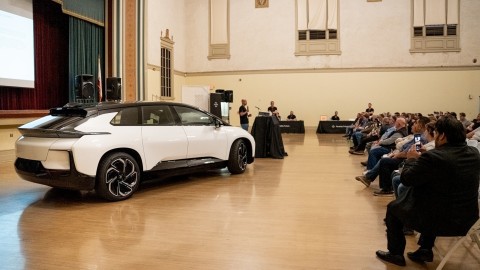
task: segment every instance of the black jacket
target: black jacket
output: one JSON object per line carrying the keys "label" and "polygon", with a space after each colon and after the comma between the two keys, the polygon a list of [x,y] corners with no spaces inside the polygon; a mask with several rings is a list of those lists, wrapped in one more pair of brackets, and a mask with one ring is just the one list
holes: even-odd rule
{"label": "black jacket", "polygon": [[410,186],[409,190],[401,196],[389,204],[390,210],[408,226],[420,232],[429,232],[437,236],[446,236],[465,235],[469,229],[479,217],[478,194],[480,171],[480,154],[476,148],[468,146],[464,143],[457,145],[452,145],[447,143],[435,149],[423,153],[417,160],[413,159],[407,160],[401,174],[401,182],[406,186]]}

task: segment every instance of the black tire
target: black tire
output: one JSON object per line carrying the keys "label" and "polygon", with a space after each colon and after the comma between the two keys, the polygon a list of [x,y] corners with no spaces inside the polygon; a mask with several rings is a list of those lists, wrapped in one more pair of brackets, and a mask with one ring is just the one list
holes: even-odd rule
{"label": "black tire", "polygon": [[227,166],[230,173],[234,174],[238,174],[242,173],[246,170],[248,157],[248,148],[246,144],[243,140],[239,139],[234,142],[231,147]]}
{"label": "black tire", "polygon": [[116,152],[108,155],[101,160],[98,171],[97,176],[96,191],[100,197],[110,201],[117,201],[124,200],[132,196],[132,195],[139,187],[141,174],[139,166],[136,160],[129,154],[122,152]]}

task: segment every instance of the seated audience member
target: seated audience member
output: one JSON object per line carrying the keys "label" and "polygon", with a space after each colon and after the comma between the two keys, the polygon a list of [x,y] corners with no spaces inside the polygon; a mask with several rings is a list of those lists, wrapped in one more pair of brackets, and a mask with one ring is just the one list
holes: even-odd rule
{"label": "seated audience member", "polygon": [[444,116],[450,116],[456,119],[457,119],[457,115],[456,112],[452,112],[446,111],[448,112],[445,112]]}
{"label": "seated audience member", "polygon": [[343,134],[343,137],[347,137],[347,139],[350,139],[356,127],[356,126],[360,125],[360,121],[362,120],[362,113],[357,113],[357,116],[355,120],[354,119],[354,123],[347,127],[346,128],[346,132],[344,136]]}
{"label": "seated audience member", "polygon": [[435,149],[421,153],[416,151],[413,144],[407,154],[407,159],[401,173],[401,183],[410,188],[401,196],[388,204],[385,221],[387,228],[388,251],[376,250],[376,256],[385,261],[401,266],[406,266],[404,255],[406,242],[403,230],[404,226],[414,229],[421,234],[418,243],[421,247],[414,252],[407,252],[408,259],[420,263],[433,261],[433,254],[432,249],[437,236],[464,236],[479,217],[478,195],[480,167],[480,153],[474,148],[466,145],[465,131],[462,123],[451,117],[440,117],[435,124]]}
{"label": "seated audience member", "polygon": [[292,112],[294,111],[290,111],[290,113],[287,117],[288,120],[293,121],[297,120],[297,119],[294,113]]}
{"label": "seated audience member", "polygon": [[[390,133],[395,131],[395,127],[394,125],[396,121],[397,117],[394,115],[390,115],[390,112],[386,114],[391,116],[389,116],[384,118],[384,122],[381,127],[379,137],[380,135],[380,140],[385,139]],[[369,152],[372,146],[376,141],[369,141],[371,142],[367,142],[364,146],[361,142],[357,148],[357,150],[365,149],[367,153]],[[367,166],[367,161],[363,161],[359,163],[363,166]],[[376,178],[377,174],[373,174],[376,176],[372,178],[370,179],[372,179]]]}
{"label": "seated audience member", "polygon": [[467,127],[471,125],[471,122],[470,121],[466,119],[466,114],[464,112],[460,112],[459,115],[459,120],[463,125],[465,128],[466,130],[467,128]]}
{"label": "seated audience member", "polygon": [[474,130],[466,134],[467,139],[473,140],[480,141],[480,127],[479,127]]}
{"label": "seated audience member", "polygon": [[332,115],[331,120],[340,120],[339,116],[338,115],[338,111],[335,111],[333,117]]}
{"label": "seated audience member", "polygon": [[477,118],[473,120],[471,124],[467,127],[467,132],[472,131],[478,128],[479,126],[480,128],[480,112],[477,116]]}
{"label": "seated audience member", "polygon": [[368,144],[378,140],[384,135],[386,131],[392,128],[392,124],[396,119],[392,121],[389,117],[383,117],[382,123],[377,124],[377,127],[373,129],[370,133],[365,136],[361,138],[360,142],[357,145],[350,149],[349,153],[357,155],[363,155],[366,148]]}
{"label": "seated audience member", "polygon": [[359,145],[363,142],[365,144],[366,144],[365,140],[370,141],[378,140],[379,128],[380,122],[379,124],[378,119],[376,115],[373,115],[367,122],[364,128],[359,129],[353,133],[352,138],[353,145],[350,149],[349,153],[353,154],[362,155],[364,155],[363,150],[357,149]]}
{"label": "seated audience member", "polygon": [[279,120],[280,118],[280,117],[277,107],[275,107],[274,102],[275,101],[271,101],[270,104],[270,105],[267,110],[274,116],[276,116]]}
{"label": "seated audience member", "polygon": [[380,132],[379,135],[381,136],[389,129],[394,126],[395,120],[396,122],[396,117],[389,116],[387,117],[383,117],[382,124],[379,131]]}
{"label": "seated audience member", "polygon": [[[435,148],[434,132],[435,128],[435,121],[432,121],[427,124],[424,132],[424,136],[428,142],[428,143],[425,144],[421,146],[420,152],[422,153],[431,150]],[[397,198],[404,192],[405,192],[406,187],[402,184],[401,185],[400,177],[400,173],[393,175],[392,176],[392,184],[395,196]]]}
{"label": "seated audience member", "polygon": [[[435,148],[434,132],[435,128],[435,121],[432,121],[427,124],[424,132],[424,136],[428,142],[420,147],[420,152],[424,153],[423,152],[431,150]],[[401,182],[400,173],[402,168],[393,172],[392,175],[392,185],[395,196],[395,198],[399,198],[407,189]],[[414,230],[405,226],[404,225],[403,231],[405,235],[414,235]]]}
{"label": "seated audience member", "polygon": [[[397,145],[400,149],[393,152],[388,157],[380,159],[378,163],[379,169],[379,174],[378,172],[380,190],[374,192],[374,196],[380,196],[393,195],[393,190],[391,176],[394,171],[399,168],[400,164],[406,159],[407,153],[411,146],[416,143],[413,135],[410,140],[404,140],[403,143]],[[415,134],[421,134],[420,141],[422,145],[428,143],[424,133],[426,129],[426,125],[430,122],[430,119],[426,117],[422,117],[416,121],[412,127],[412,132]]]}
{"label": "seated audience member", "polygon": [[[402,148],[407,149],[413,142],[413,135],[408,135],[410,136],[400,137],[395,140],[395,149],[399,149],[384,155],[385,157],[380,159],[371,169],[367,167],[367,170],[360,176],[355,177],[356,180],[361,182],[367,187],[371,186],[370,185],[379,175],[381,171],[385,173],[386,169],[386,165],[391,163],[389,159],[394,157]],[[383,181],[380,184],[380,191],[375,191],[373,195],[378,196],[390,195],[394,192],[389,192],[391,184],[389,183],[385,185]],[[387,134],[395,131],[397,128],[393,127],[384,134],[382,138],[384,138],[386,133]],[[368,159],[367,162],[361,162],[362,165],[368,166]],[[396,159],[391,162],[396,164]],[[405,147],[404,145],[408,143],[411,143]]]}
{"label": "seated audience member", "polygon": [[378,161],[383,155],[391,152],[395,147],[395,143],[396,139],[404,137],[407,135],[406,124],[405,119],[401,117],[398,117],[395,123],[395,132],[391,133],[386,139],[380,140],[373,145],[368,153],[367,166],[367,170],[372,169],[376,165]]}
{"label": "seated audience member", "polygon": [[362,138],[378,127],[378,123],[376,120],[376,116],[374,117],[369,117],[368,113],[363,113],[362,115],[366,120],[365,122],[364,120],[362,125],[355,128],[351,137],[354,145],[355,148],[359,143]]}

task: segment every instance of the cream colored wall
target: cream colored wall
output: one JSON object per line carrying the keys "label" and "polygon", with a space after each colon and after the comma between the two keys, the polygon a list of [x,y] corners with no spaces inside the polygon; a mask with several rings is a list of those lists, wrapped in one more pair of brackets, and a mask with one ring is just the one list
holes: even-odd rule
{"label": "cream colored wall", "polygon": [[339,34],[341,55],[295,56],[295,0],[280,0],[270,1],[268,8],[255,8],[253,1],[237,0],[230,0],[230,59],[207,60],[208,48],[208,0],[195,0],[185,4],[187,37],[186,64],[186,72],[231,71],[248,70],[297,69],[388,67],[429,67],[452,66],[479,66],[480,62],[473,63],[474,58],[479,59],[480,36],[478,32],[480,21],[478,17],[480,10],[480,0],[462,0],[460,10],[460,39],[461,53],[410,53],[411,19],[411,0],[385,0],[378,2],[339,0]]}
{"label": "cream colored wall", "polygon": [[145,13],[147,17],[146,33],[146,44],[147,64],[160,66],[160,41],[161,33],[165,34],[166,29],[168,29],[171,39],[173,35],[174,46],[174,50],[175,68],[181,70],[186,70],[185,61],[185,54],[187,42],[186,40],[185,19],[185,0],[164,0],[160,1],[156,0],[147,0]]}
{"label": "cream colored wall", "polygon": [[[186,73],[186,78],[177,74],[175,78],[175,101],[181,101],[181,85],[213,85],[216,89],[233,89],[235,101],[232,106],[231,119],[232,124],[238,125],[239,121],[236,112],[241,98],[248,98],[251,111],[256,112],[255,105],[265,110],[271,100],[275,100],[284,118],[291,109],[310,126],[317,126],[320,115],[330,115],[338,109],[342,118],[353,118],[358,111],[364,110],[367,103],[372,102],[377,112],[388,111],[408,111],[428,113],[436,110],[465,111],[470,119],[479,112],[479,62],[473,64],[473,59],[479,59],[480,35],[476,34],[480,24],[477,15],[480,10],[480,1],[462,0],[460,10],[461,53],[410,53],[410,39],[411,1],[386,0],[378,2],[340,0],[340,26],[339,33],[342,55],[295,56],[295,0],[272,0],[268,8],[256,9],[253,2],[241,0],[230,0],[230,35],[231,59],[208,60],[208,0],[184,1],[157,1],[149,0],[149,28],[156,27],[155,41],[159,36],[158,31],[171,24],[181,37],[175,41],[175,70]],[[159,72],[149,75],[148,91],[159,91]],[[176,10],[177,16],[172,16],[172,10]],[[467,99],[470,94],[474,99]]]}
{"label": "cream colored wall", "polygon": [[17,128],[22,125],[28,122],[35,120],[37,118],[4,118],[0,120],[0,151],[5,150],[10,150],[14,149],[15,142],[21,135]]}
{"label": "cream colored wall", "polygon": [[[234,89],[234,101],[231,112],[231,123],[239,126],[239,119],[236,114],[242,98],[246,98],[251,112],[256,116],[257,110],[255,106],[260,107],[262,111],[266,111],[270,101],[274,101],[280,112],[281,116],[286,117],[292,109],[298,118],[305,121],[305,126],[316,127],[321,115],[331,116],[336,109],[342,119],[354,118],[357,112],[363,111],[367,107],[367,103],[371,102],[377,113],[390,111],[431,113],[436,110],[446,111],[465,112],[468,118],[473,119],[479,111],[480,81],[480,70],[442,71],[438,70],[418,71],[412,69],[391,71],[371,70],[316,72],[293,72],[266,74],[250,74],[201,76],[203,75],[187,77],[186,83],[193,85],[213,85],[218,89]],[[470,94],[474,99],[469,99]]]}
{"label": "cream colored wall", "polygon": [[[147,84],[146,95],[145,100],[152,101],[159,100],[160,96],[160,72],[159,67],[151,67],[147,69]],[[186,78],[184,75],[177,72],[178,73],[174,73],[173,79],[174,89],[174,95],[173,99],[168,99],[168,100],[177,102],[181,102],[181,92],[182,86],[186,84]]]}

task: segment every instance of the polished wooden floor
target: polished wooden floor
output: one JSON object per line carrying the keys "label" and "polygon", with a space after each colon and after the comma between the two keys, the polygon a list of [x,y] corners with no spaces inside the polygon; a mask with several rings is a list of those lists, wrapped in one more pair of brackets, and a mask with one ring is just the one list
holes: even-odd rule
{"label": "polished wooden floor", "polygon": [[[282,134],[288,156],[283,159],[257,159],[243,175],[230,175],[225,169],[187,177],[163,179],[145,185],[129,200],[115,203],[108,203],[97,199],[93,193],[67,192],[20,180],[13,170],[14,151],[0,151],[0,269],[403,269],[378,260],[375,256],[376,249],[386,249],[385,227],[383,223],[385,207],[392,197],[375,197],[371,195],[377,184],[367,189],[353,178],[363,171],[359,163],[366,157],[348,155],[349,142],[339,135],[319,135],[308,129],[306,134]],[[466,246],[459,248],[454,258],[444,269],[480,269],[480,251],[467,252]],[[435,269],[440,259],[435,254],[434,262],[421,265],[408,260],[406,269]],[[437,244],[441,252],[453,242],[451,238],[439,238]],[[415,237],[409,236],[407,240],[407,250],[416,249]]]}

